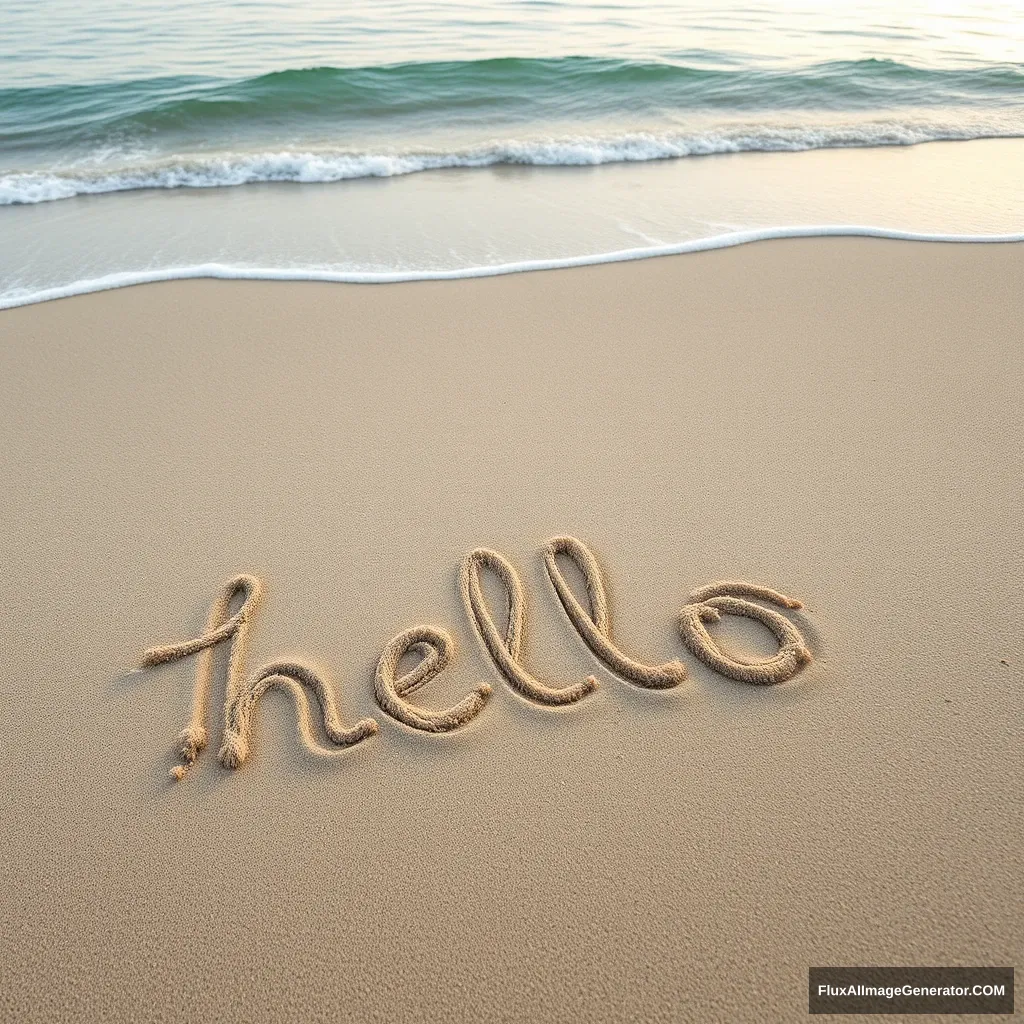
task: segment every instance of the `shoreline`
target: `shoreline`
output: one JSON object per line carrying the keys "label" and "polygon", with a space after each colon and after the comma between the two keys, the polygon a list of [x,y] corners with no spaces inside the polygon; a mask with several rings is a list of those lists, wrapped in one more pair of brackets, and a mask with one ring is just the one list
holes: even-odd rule
{"label": "shoreline", "polygon": [[1024,199],[1012,173],[1024,157],[1024,140],[993,139],[913,147],[722,154],[707,159],[610,164],[593,167],[512,167],[444,170],[397,177],[356,179],[334,184],[269,182],[228,188],[127,191],[1,209],[0,227],[8,243],[0,253],[0,309],[131,284],[201,277],[265,280],[313,280],[367,283],[457,279],[693,253],[763,238],[841,234],[914,239],[995,241],[1024,238]]}
{"label": "shoreline", "polygon": [[148,284],[193,280],[233,280],[365,284],[395,284],[428,281],[456,281],[629,262],[706,252],[771,240],[827,238],[868,238],[916,242],[976,245],[1024,243],[1024,232],[1000,234],[966,235],[913,232],[865,225],[821,225],[752,229],[661,246],[645,247],[575,257],[529,260],[513,263],[435,271],[348,272],[319,269],[233,267],[229,264],[209,263],[191,267],[169,268],[158,271],[128,271],[9,299],[0,298],[0,311],[89,294]]}

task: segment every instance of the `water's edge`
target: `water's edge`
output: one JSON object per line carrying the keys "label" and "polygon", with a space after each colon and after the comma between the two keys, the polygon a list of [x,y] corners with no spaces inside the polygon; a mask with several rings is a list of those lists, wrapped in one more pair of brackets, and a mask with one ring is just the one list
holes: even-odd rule
{"label": "water's edge", "polygon": [[1024,243],[1024,232],[992,235],[966,235],[921,233],[864,225],[821,225],[766,228],[730,233],[663,246],[638,248],[564,258],[530,260],[512,263],[434,271],[378,272],[339,271],[322,268],[262,268],[213,263],[148,271],[127,271],[19,296],[0,297],[0,309],[14,308],[62,298],[143,284],[175,280],[200,279],[304,281],[358,284],[387,284],[417,281],[466,279],[621,262],[719,249],[772,239],[827,237],[867,237],[907,241],[984,244]]}
{"label": "water's edge", "polygon": [[166,157],[108,169],[102,166],[0,173],[0,206],[34,205],[81,196],[158,189],[209,189],[270,182],[329,183],[362,178],[388,178],[441,169],[507,166],[584,167],[622,163],[638,163],[737,153],[769,153],[923,145],[937,142],[1024,138],[1024,122],[1019,118],[997,121],[992,114],[947,122],[908,117],[873,122],[777,126],[721,125],[694,131],[639,131],[606,137],[583,135],[498,140],[451,151],[365,152],[323,149],[314,151],[289,150]]}

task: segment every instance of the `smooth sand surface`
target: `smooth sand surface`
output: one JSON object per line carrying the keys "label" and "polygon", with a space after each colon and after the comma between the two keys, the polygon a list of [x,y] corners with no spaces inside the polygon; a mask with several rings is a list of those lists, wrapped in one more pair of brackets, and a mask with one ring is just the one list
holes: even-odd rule
{"label": "smooth sand surface", "polygon": [[[1021,886],[1024,623],[1024,248],[826,239],[770,242],[682,257],[482,280],[377,286],[185,281],[86,296],[1,313],[0,702],[0,1019],[15,1021],[790,1021],[804,1018],[809,964],[1021,964],[1024,935]],[[248,668],[294,658],[315,666],[334,686],[343,725],[372,716],[381,731],[329,757],[313,756],[299,738],[292,696],[273,690],[255,710],[250,758],[234,772],[217,764],[226,651],[219,649],[208,748],[182,783],[167,777],[191,709],[194,658],[136,672],[144,649],[197,636],[224,582],[241,572],[257,574],[267,589],[252,627]],[[757,581],[805,601],[796,622],[815,660],[788,683],[760,688],[718,676],[685,649],[676,620],[691,590],[723,578]],[[461,605],[458,566],[476,546],[500,551],[521,574],[527,599],[523,664],[549,686],[597,679],[597,690],[565,708],[531,705],[496,671]],[[573,630],[545,571],[542,546],[560,533],[583,539],[604,571],[615,644],[645,665],[681,660],[688,679],[668,690],[633,687],[609,672]],[[396,724],[373,700],[376,661],[392,636],[423,623],[448,631],[458,648],[449,668],[408,700],[429,711],[450,707],[485,681],[494,693],[465,729],[434,735]],[[746,651],[776,650],[763,627],[731,617],[716,633]],[[482,583],[500,630],[503,594],[492,577]]]}

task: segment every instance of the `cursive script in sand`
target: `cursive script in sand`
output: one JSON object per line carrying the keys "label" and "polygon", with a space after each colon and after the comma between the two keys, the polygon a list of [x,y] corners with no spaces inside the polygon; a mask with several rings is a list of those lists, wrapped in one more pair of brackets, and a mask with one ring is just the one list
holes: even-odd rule
{"label": "cursive script in sand", "polygon": [[[180,763],[170,771],[175,780],[183,778],[208,744],[207,722],[213,679],[213,649],[224,642],[230,645],[225,694],[223,737],[218,759],[225,768],[237,768],[248,758],[253,712],[263,695],[273,687],[291,690],[297,703],[300,733],[309,748],[327,754],[316,742],[311,725],[309,693],[316,699],[326,737],[339,749],[353,746],[379,732],[375,719],[361,719],[351,726],[343,725],[333,687],[319,673],[301,662],[272,661],[247,678],[245,663],[252,621],[264,595],[262,585],[255,576],[240,575],[229,581],[211,607],[204,632],[192,640],[148,649],[141,660],[144,668],[198,654],[191,719],[179,738]],[[811,653],[794,622],[765,604],[789,610],[801,609],[801,603],[767,587],[736,581],[715,583],[694,591],[678,617],[681,636],[688,649],[712,670],[745,683],[767,685],[787,681],[811,661]],[[566,683],[541,682],[523,664],[521,650],[527,621],[523,583],[512,564],[496,551],[479,547],[465,556],[460,571],[460,592],[469,620],[499,673],[522,697],[541,706],[564,706],[583,700],[599,686],[594,676]],[[587,647],[614,674],[640,688],[665,689],[677,686],[686,678],[686,667],[677,659],[658,665],[642,664],[623,652],[612,638],[607,596],[600,567],[593,553],[578,539],[566,536],[551,539],[542,550],[548,576],[569,621]],[[463,727],[483,711],[494,691],[483,681],[453,706],[443,711],[427,711],[408,700],[450,665],[456,647],[449,633],[438,627],[419,624],[399,634],[386,645],[378,662],[374,683],[375,700],[386,715],[412,729],[441,734]],[[778,652],[769,658],[740,660],[723,652],[704,624],[717,621],[724,615],[746,616],[765,625],[777,639]],[[508,613],[502,630],[496,625],[479,584],[482,571],[494,574],[506,590]],[[587,605],[581,604],[560,571],[557,556],[569,558],[584,575]],[[410,671],[398,676],[399,662],[410,652],[420,659]],[[239,610],[230,615],[231,604],[238,595],[245,598]]]}

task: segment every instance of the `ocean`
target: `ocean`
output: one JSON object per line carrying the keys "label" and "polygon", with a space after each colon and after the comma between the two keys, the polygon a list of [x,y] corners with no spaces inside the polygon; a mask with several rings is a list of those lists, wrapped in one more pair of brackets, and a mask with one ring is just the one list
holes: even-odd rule
{"label": "ocean", "polygon": [[146,280],[185,276],[276,277],[370,281],[478,274],[681,251],[777,234],[855,232],[972,239],[1019,237],[1024,229],[1024,17],[1014,3],[742,2],[732,4],[512,0],[295,4],[272,0],[34,2],[0,0],[0,307]]}

